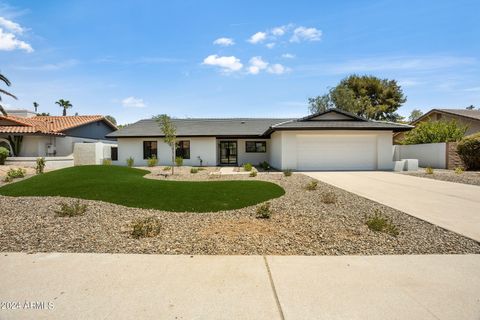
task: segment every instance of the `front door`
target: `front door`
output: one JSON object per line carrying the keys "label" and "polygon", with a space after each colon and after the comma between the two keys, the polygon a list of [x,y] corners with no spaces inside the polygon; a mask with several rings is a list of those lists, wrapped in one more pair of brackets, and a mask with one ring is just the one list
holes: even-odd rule
{"label": "front door", "polygon": [[237,142],[235,141],[221,141],[220,144],[220,164],[225,165],[236,165],[237,163]]}

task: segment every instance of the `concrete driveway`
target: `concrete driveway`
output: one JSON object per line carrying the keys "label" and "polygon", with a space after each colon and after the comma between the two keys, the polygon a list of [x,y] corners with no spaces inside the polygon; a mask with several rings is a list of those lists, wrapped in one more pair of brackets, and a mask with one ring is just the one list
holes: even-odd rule
{"label": "concrete driveway", "polygon": [[480,187],[471,185],[448,182],[416,177],[389,172],[303,172],[308,176],[346,190],[404,212],[416,217],[480,242]]}

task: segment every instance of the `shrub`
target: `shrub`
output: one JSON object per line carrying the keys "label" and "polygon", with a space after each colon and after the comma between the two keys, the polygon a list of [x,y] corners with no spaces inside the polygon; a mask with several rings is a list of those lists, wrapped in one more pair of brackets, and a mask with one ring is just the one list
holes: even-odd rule
{"label": "shrub", "polygon": [[36,174],[42,174],[44,173],[45,163],[45,158],[41,157],[40,157],[36,159],[36,166],[35,171],[36,169]]}
{"label": "shrub", "polygon": [[183,164],[183,158],[181,157],[176,157],[175,160],[176,166],[182,166]]}
{"label": "shrub", "polygon": [[172,168],[169,166],[164,167],[162,170],[165,171],[170,171]]}
{"label": "shrub", "polygon": [[310,181],[306,186],[306,189],[310,191],[316,190],[317,188],[318,182],[315,180]]}
{"label": "shrub", "polygon": [[157,165],[158,161],[157,157],[153,156],[151,156],[151,157],[147,159],[147,166],[151,167],[155,167]]}
{"label": "shrub", "polygon": [[253,167],[252,164],[248,163],[247,163],[243,165],[244,170],[247,171],[251,171]]}
{"label": "shrub", "polygon": [[285,169],[283,172],[284,176],[287,177],[291,176],[292,174],[292,170],[289,169]]}
{"label": "shrub", "polygon": [[193,168],[190,169],[190,173],[194,174],[198,173],[199,169],[198,171],[198,168],[191,167]]}
{"label": "shrub", "polygon": [[425,173],[428,174],[433,174],[434,172],[433,168],[429,167],[426,167],[425,169]]}
{"label": "shrub", "polygon": [[133,228],[131,232],[132,237],[137,239],[145,237],[153,237],[158,235],[161,230],[161,226],[159,218],[153,217],[142,218],[135,220],[132,225]]}
{"label": "shrub", "polygon": [[470,170],[480,170],[480,132],[475,134],[471,135],[464,138],[458,143],[457,147],[457,151],[465,166],[465,169]]}
{"label": "shrub", "polygon": [[453,142],[461,140],[465,133],[467,128],[466,126],[460,126],[453,120],[451,121],[442,121],[422,122],[416,125],[416,127],[405,135],[405,139],[403,140],[403,144],[421,144],[430,143]]}
{"label": "shrub", "polygon": [[129,167],[133,167],[134,165],[134,159],[131,157],[130,157],[126,159],[127,166]]}
{"label": "shrub", "polygon": [[70,217],[79,216],[85,214],[85,213],[87,209],[87,205],[85,204],[81,204],[79,200],[78,200],[71,205],[68,204],[63,202],[59,203],[60,207],[60,209],[55,211],[57,217]]}
{"label": "shrub", "polygon": [[269,171],[271,168],[270,164],[268,162],[264,161],[260,163],[259,166],[260,167],[265,171]]}
{"label": "shrub", "polygon": [[18,178],[22,178],[25,176],[26,172],[26,170],[22,168],[18,168],[18,169],[11,168],[7,173],[7,177],[9,177],[12,179]]}
{"label": "shrub", "polygon": [[455,173],[456,174],[462,174],[464,171],[465,170],[461,167],[457,167],[457,169],[456,167],[454,171]]}
{"label": "shrub", "polygon": [[271,203],[267,202],[257,207],[256,216],[256,218],[261,219],[268,219],[271,217],[272,213],[270,208],[270,204]]}
{"label": "shrub", "polygon": [[7,175],[4,179],[3,181],[7,183],[14,181],[13,180],[13,178]]}
{"label": "shrub", "polygon": [[0,148],[0,165],[4,165],[5,163],[6,158],[9,156],[9,150],[7,148],[1,147]]}
{"label": "shrub", "polygon": [[375,210],[375,211],[374,215],[370,217],[366,220],[366,224],[370,230],[377,232],[383,232],[396,237],[399,233],[399,232],[397,228],[388,218],[383,216],[380,212],[379,210]]}
{"label": "shrub", "polygon": [[103,159],[102,164],[103,165],[108,165],[106,166],[111,165],[112,165],[112,160],[110,159]]}
{"label": "shrub", "polygon": [[326,204],[331,204],[336,203],[337,199],[337,197],[335,193],[333,192],[326,192],[321,195],[321,201]]}
{"label": "shrub", "polygon": [[257,172],[258,171],[254,170],[250,172],[249,176],[252,177],[256,177],[257,176]]}

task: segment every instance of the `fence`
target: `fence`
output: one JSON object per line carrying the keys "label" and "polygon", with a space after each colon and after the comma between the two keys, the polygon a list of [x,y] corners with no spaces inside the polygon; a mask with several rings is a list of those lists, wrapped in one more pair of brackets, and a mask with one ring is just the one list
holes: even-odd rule
{"label": "fence", "polygon": [[74,166],[85,165],[102,164],[104,159],[111,159],[111,148],[116,146],[116,144],[107,144],[100,142],[95,143],[76,143],[74,146],[74,151],[73,155],[74,159]]}
{"label": "fence", "polygon": [[449,143],[435,143],[411,145],[394,145],[394,160],[413,159],[418,159],[420,167],[428,167],[442,169],[452,169],[463,166],[462,162],[456,151],[457,143],[453,142]]}

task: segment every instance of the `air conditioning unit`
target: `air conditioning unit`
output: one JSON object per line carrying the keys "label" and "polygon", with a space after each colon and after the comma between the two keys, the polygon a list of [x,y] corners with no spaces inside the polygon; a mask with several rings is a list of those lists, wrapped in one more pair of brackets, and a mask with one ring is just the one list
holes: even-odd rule
{"label": "air conditioning unit", "polygon": [[52,144],[48,144],[47,147],[47,154],[50,155],[54,155],[56,152],[56,147]]}

